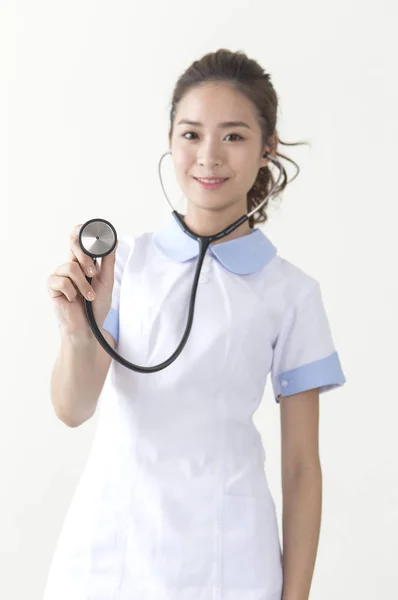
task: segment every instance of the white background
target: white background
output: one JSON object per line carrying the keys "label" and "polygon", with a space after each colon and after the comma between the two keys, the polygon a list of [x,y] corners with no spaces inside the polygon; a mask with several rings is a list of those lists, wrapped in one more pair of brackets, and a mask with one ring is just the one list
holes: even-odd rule
{"label": "white background", "polygon": [[[169,105],[176,80],[192,61],[221,47],[244,51],[269,71],[280,100],[278,129],[282,141],[309,141],[312,145],[278,149],[298,162],[302,173],[286,190],[264,230],[283,255],[320,281],[333,335],[347,381],[344,387],[321,396],[320,450],[323,473],[323,508],[321,534],[310,600],[369,600],[398,597],[396,561],[398,556],[397,381],[397,208],[396,167],[398,127],[397,44],[397,4],[393,0],[317,2],[313,0],[275,2],[231,0],[154,2],[68,0],[0,1],[0,118],[1,286],[0,555],[0,597],[9,600],[41,600],[49,566],[62,523],[89,451],[98,415],[77,429],[68,428],[54,416],[49,393],[51,370],[59,347],[58,325],[46,287],[47,276],[67,259],[69,230],[76,224],[98,216],[111,221],[120,235],[158,228],[170,214],[158,181],[158,160],[168,147]],[[269,378],[263,402],[256,416],[267,454],[266,468],[281,523],[280,443],[279,407],[273,399]],[[166,156],[162,166],[171,195],[178,203],[180,190],[173,188],[171,158]],[[290,178],[296,170],[284,160]]]}

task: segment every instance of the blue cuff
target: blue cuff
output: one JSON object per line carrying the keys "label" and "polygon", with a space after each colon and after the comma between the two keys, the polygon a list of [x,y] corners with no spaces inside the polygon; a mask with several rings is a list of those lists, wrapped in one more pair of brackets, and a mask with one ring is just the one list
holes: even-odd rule
{"label": "blue cuff", "polygon": [[110,333],[117,343],[118,342],[119,332],[119,312],[111,307],[103,323],[102,328]]}
{"label": "blue cuff", "polygon": [[300,393],[309,389],[320,388],[319,392],[322,393],[328,391],[344,384],[346,380],[340,364],[338,353],[336,352],[327,357],[288,371],[279,374],[277,378],[278,388],[275,399],[279,404],[278,395],[287,396],[294,394]]}

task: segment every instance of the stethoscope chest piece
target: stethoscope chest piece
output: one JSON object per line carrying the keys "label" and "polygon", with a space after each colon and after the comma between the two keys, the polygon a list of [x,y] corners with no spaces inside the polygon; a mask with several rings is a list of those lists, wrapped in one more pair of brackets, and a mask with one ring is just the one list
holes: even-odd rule
{"label": "stethoscope chest piece", "polygon": [[110,222],[100,218],[95,218],[86,222],[81,228],[79,234],[79,243],[83,251],[89,256],[93,258],[101,258],[111,253],[115,248],[117,241],[117,234],[115,229]]}

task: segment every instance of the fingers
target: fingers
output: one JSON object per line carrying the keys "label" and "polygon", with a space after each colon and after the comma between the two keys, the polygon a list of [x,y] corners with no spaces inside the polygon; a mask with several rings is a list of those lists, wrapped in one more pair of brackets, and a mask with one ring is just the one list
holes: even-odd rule
{"label": "fingers", "polygon": [[74,301],[78,295],[78,291],[88,300],[92,301],[95,297],[95,293],[94,290],[88,281],[79,264],[75,261],[70,261],[57,268],[55,272],[48,278],[47,283],[48,290],[51,297],[56,297],[63,294],[67,297],[69,301]]}
{"label": "fingers", "polygon": [[80,230],[83,224],[77,224],[72,230],[70,234],[69,261],[73,261],[78,262],[80,266],[82,271],[89,277],[93,277],[98,274],[98,268],[95,267],[93,259],[84,253],[79,243],[79,239],[78,238]]}
{"label": "fingers", "polygon": [[47,286],[49,295],[54,298],[63,294],[70,302],[76,300],[79,291],[87,300],[92,301],[95,297],[95,291],[85,277],[87,276],[91,278],[98,274],[98,269],[96,269],[92,258],[85,254],[81,248],[78,239],[79,234],[82,224],[78,224],[72,230],[70,234],[69,261],[61,265],[51,274],[47,280]]}
{"label": "fingers", "polygon": [[63,295],[71,302],[77,299],[79,291],[87,300],[92,301],[95,297],[95,291],[88,281],[86,277],[92,278],[99,274],[101,282],[111,289],[113,288],[114,274],[114,268],[118,241],[112,253],[106,256],[101,259],[101,267],[90,257],[83,251],[79,243],[79,233],[83,224],[79,224],[74,227],[70,233],[69,258],[68,262],[61,265],[51,274],[47,280],[47,286],[49,294],[53,298]]}

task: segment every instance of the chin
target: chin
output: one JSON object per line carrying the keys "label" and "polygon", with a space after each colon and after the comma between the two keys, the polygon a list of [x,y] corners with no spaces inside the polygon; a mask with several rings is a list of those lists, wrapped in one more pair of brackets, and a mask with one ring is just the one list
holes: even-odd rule
{"label": "chin", "polygon": [[233,205],[229,202],[220,200],[216,201],[215,202],[214,198],[212,202],[205,202],[197,201],[191,202],[192,206],[198,209],[218,213],[224,211],[229,211]]}

